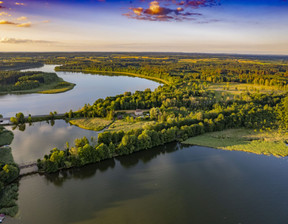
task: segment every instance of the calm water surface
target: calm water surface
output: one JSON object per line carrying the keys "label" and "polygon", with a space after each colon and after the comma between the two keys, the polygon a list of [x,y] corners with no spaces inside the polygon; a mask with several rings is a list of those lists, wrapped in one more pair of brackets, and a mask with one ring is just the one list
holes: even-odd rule
{"label": "calm water surface", "polygon": [[[0,113],[5,117],[15,116],[16,112],[22,112],[26,115],[30,114],[35,115],[49,114],[52,111],[56,111],[59,113],[64,113],[70,110],[77,110],[82,107],[87,103],[93,104],[97,99],[124,93],[125,91],[129,91],[133,92],[137,90],[145,90],[147,87],[153,90],[159,86],[159,83],[149,80],[135,77],[121,76],[107,76],[92,74],[65,72],[56,72],[58,76],[69,82],[77,84],[76,85],[73,90],[68,91],[64,93],[54,94],[23,94],[17,95],[13,94],[4,95],[0,95]],[[45,65],[44,67],[35,69],[23,70],[24,71],[33,71],[54,72],[55,65]]]}
{"label": "calm water surface", "polygon": [[62,120],[55,120],[55,124],[53,126],[46,122],[38,122],[34,123],[30,126],[27,124],[24,131],[20,131],[17,127],[14,131],[12,125],[5,128],[14,132],[14,138],[11,147],[15,162],[20,164],[37,161],[37,159],[42,158],[47,154],[55,147],[63,149],[67,141],[72,146],[76,138],[81,138],[85,135],[90,141],[91,137],[97,137],[97,132],[78,128],[69,124]]}
{"label": "calm water surface", "polygon": [[[219,224],[256,224],[287,223],[288,217],[288,163],[287,159],[255,155],[241,152],[232,152],[194,146],[184,146],[174,143],[165,146],[127,156],[109,160],[79,169],[73,169],[56,174],[45,176],[35,175],[22,178],[19,184],[19,213],[15,219],[8,218],[5,223],[38,224],[48,224],[52,223],[61,224],[90,224],[94,223],[109,224],[173,224],[177,223],[182,224]],[[85,103],[92,103],[98,98],[139,89],[155,88],[160,84],[147,80],[128,77],[114,77],[75,73],[56,72],[65,80],[78,84],[73,90],[62,94],[50,95],[31,94],[27,95],[12,95],[0,96],[0,104],[1,112],[6,116],[14,115],[18,111],[34,114],[43,114],[53,110],[64,112],[71,108],[77,109]],[[31,126],[27,125],[25,131],[13,130],[15,136],[12,145],[14,158],[17,163],[23,163],[33,161],[44,156],[54,147],[63,148],[67,140],[72,145],[75,138],[97,136],[97,132],[79,129],[62,121],[56,121],[53,126],[44,122],[35,123]],[[46,66],[41,69],[48,72],[53,70],[54,66]]]}
{"label": "calm water surface", "polygon": [[288,217],[288,164],[286,159],[249,154],[241,152],[232,152],[194,146],[182,146],[175,144],[170,144],[151,150],[137,153],[129,156],[105,161],[99,164],[87,166],[81,169],[75,169],[48,176],[41,176],[37,175],[26,177],[20,181],[19,200],[20,212],[16,219],[8,220],[8,223],[40,223],[44,224],[57,223],[90,224],[94,223],[109,224],[125,224],[129,223],[146,224],[168,224],[183,223],[207,224],[230,223],[256,224],[287,223]]}

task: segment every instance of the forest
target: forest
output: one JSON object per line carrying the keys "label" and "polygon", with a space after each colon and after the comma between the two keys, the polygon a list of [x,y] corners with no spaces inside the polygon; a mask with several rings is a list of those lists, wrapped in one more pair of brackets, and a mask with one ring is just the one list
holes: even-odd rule
{"label": "forest", "polygon": [[70,83],[66,82],[61,78],[58,77],[56,73],[31,72],[6,71],[0,71],[0,93],[15,92],[19,92],[32,91],[39,92],[47,90],[63,89],[63,88],[67,90],[72,89],[74,85]]}
{"label": "forest", "polygon": [[10,145],[13,139],[13,133],[5,129],[4,127],[0,126],[0,213],[4,213],[11,216],[17,215],[18,207],[16,202],[18,198],[18,184],[13,182],[18,178],[19,174],[19,167],[14,161],[12,154],[11,149],[8,145]]}
{"label": "forest", "polygon": [[[281,130],[286,131],[288,126],[288,104],[287,87],[288,68],[287,61],[268,57],[266,59],[243,57],[209,56],[198,57],[183,55],[149,55],[112,54],[95,57],[66,58],[63,65],[56,67],[57,71],[104,72],[108,74],[121,73],[150,78],[158,78],[163,84],[154,91],[148,89],[144,91],[128,92],[115,96],[96,100],[93,105],[86,104],[78,111],[70,111],[65,114],[67,119],[88,118],[92,119],[98,117],[113,120],[117,119],[117,112],[123,110],[132,110],[141,109],[150,110],[149,120],[154,122],[139,128],[127,131],[122,130],[115,132],[105,131],[99,134],[97,142],[90,141],[85,137],[75,140],[75,146],[67,146],[61,150],[56,148],[43,158],[38,160],[38,169],[43,172],[51,172],[72,167],[77,167],[96,162],[120,155],[126,155],[141,150],[145,150],[174,141],[183,141],[191,137],[210,132],[219,131],[232,128],[241,128],[254,129],[260,131]],[[63,57],[58,62],[58,58],[49,59],[50,62],[58,63],[65,58]],[[218,85],[222,85],[222,89],[215,89]]]}
{"label": "forest", "polygon": [[[96,162],[120,155],[126,155],[141,150],[145,150],[174,141],[183,141],[189,138],[206,133],[236,128],[243,128],[256,130],[260,132],[277,130],[287,133],[288,125],[288,58],[284,56],[230,55],[221,55],[166,53],[48,53],[32,54],[34,53],[0,55],[0,58],[8,64],[21,67],[21,63],[32,63],[58,64],[56,71],[86,72],[107,75],[124,75],[137,76],[155,80],[162,83],[155,91],[148,89],[144,91],[129,92],[96,100],[92,105],[83,103],[83,107],[76,111],[67,111],[64,116],[58,116],[56,112],[52,112],[44,119],[64,119],[68,121],[72,119],[105,119],[113,122],[119,119],[119,111],[132,111],[138,109],[149,111],[149,116],[133,118],[130,114],[123,115],[126,121],[132,123],[144,121],[150,121],[146,124],[136,128],[113,131],[105,131],[99,134],[97,141],[90,140],[85,137],[75,140],[75,146],[66,145],[64,149],[54,148],[49,154],[38,160],[38,167],[40,171],[49,173],[72,167],[77,167]],[[0,84],[7,89],[35,88],[43,83],[53,82],[57,78],[57,74],[36,73],[9,71],[0,73]],[[16,124],[37,121],[31,117],[25,118],[22,113],[18,113],[12,121]]]}

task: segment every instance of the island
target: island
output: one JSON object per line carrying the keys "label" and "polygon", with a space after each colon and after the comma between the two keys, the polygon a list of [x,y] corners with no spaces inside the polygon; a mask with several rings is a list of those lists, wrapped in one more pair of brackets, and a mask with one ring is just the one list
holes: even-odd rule
{"label": "island", "polygon": [[5,71],[0,71],[0,94],[6,94],[11,93],[16,94],[32,93],[53,94],[58,93],[65,92],[74,88],[75,84],[70,83],[65,81],[54,73],[32,72]]}

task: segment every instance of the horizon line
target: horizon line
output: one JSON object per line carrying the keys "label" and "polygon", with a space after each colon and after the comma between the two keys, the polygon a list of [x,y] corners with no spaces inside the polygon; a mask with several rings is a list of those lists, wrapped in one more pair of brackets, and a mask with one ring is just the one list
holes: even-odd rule
{"label": "horizon line", "polygon": [[238,53],[216,52],[191,52],[171,51],[0,51],[0,54],[15,53],[143,53],[147,54],[151,53],[154,54],[158,53],[165,54],[196,54],[215,55],[229,55],[238,56],[236,55],[243,56],[273,56],[288,57],[288,53],[282,54],[266,53],[260,54],[262,53]]}

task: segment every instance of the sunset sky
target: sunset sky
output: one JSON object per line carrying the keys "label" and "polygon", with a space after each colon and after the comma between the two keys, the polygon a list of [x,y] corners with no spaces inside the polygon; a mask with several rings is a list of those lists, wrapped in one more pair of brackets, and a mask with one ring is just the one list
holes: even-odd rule
{"label": "sunset sky", "polygon": [[288,54],[288,0],[188,0],[184,1],[178,0],[160,0],[156,1],[142,0],[121,1],[105,0],[0,0],[0,51],[145,51],[178,52],[235,53],[270,54]]}

